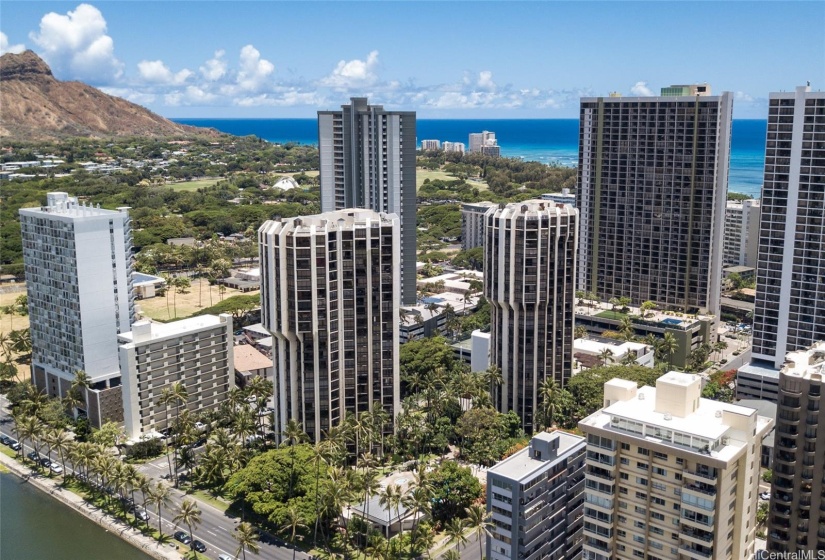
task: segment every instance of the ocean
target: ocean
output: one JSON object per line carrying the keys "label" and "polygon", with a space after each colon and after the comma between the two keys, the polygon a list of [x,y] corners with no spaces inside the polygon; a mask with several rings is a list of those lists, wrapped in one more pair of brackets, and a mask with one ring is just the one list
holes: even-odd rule
{"label": "ocean", "polygon": [[[469,132],[494,131],[503,156],[522,158],[529,161],[575,166],[578,158],[578,119],[503,119],[499,120],[483,119],[418,119],[417,124],[418,143],[425,138],[467,143]],[[732,130],[729,190],[747,194],[755,198],[759,198],[763,177],[766,130],[766,120],[734,120]],[[223,132],[241,136],[254,135],[274,143],[292,142],[317,145],[317,119],[172,119],[178,123],[215,128]]]}

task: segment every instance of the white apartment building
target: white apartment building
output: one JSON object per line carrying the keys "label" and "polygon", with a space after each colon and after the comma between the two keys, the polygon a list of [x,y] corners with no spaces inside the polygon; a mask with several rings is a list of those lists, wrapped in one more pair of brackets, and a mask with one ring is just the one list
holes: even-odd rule
{"label": "white apartment building", "polygon": [[164,389],[177,382],[181,382],[187,393],[187,402],[180,407],[195,412],[216,410],[235,386],[233,354],[233,335],[232,316],[228,314],[197,316],[165,324],[142,320],[132,324],[132,331],[119,335],[120,344],[119,353],[122,380],[125,433],[129,439],[137,440],[142,436],[167,428],[167,409],[159,400]]}
{"label": "white apartment building", "polygon": [[556,203],[563,204],[569,204],[574,207],[576,206],[576,195],[571,192],[569,188],[562,188],[562,191],[559,193],[545,193],[541,195],[541,200],[548,200]]}
{"label": "white apartment building", "polygon": [[825,334],[825,229],[823,225],[825,166],[825,91],[812,92],[810,86],[800,86],[794,91],[770,94],[767,133],[765,172],[761,202],[760,240],[757,267],[757,283],[753,327],[753,361],[772,363],[778,370],[788,352],[808,347]]}
{"label": "white apartment building", "polygon": [[531,200],[492,209],[486,214],[484,253],[484,293],[491,307],[491,363],[500,369],[503,382],[496,389],[493,400],[500,412],[514,411],[520,416],[525,433],[531,433],[536,424],[535,412],[539,410],[539,387],[546,379],[553,379],[562,389],[572,374],[576,264],[575,259],[578,236],[578,210],[568,205],[559,205],[539,200]]}
{"label": "white apartment building", "polygon": [[437,150],[441,150],[441,144],[439,140],[435,139],[430,139],[426,140],[421,140],[421,150],[426,151]]}
{"label": "white apartment building", "polygon": [[497,142],[496,137],[494,132],[486,131],[478,133],[469,133],[469,153],[482,153],[482,148],[486,146],[496,146]]}
{"label": "white apartment building", "polygon": [[129,329],[134,317],[131,253],[132,243],[131,223],[127,207],[114,211],[82,204],[64,192],[47,193],[47,204],[41,207],[19,209],[32,345],[32,378],[36,387],[55,397],[65,397],[77,370],[84,370],[92,383],[81,412],[86,414],[95,427],[108,420],[121,421],[122,415],[117,335]]}
{"label": "white apartment building", "polygon": [[[653,347],[642,343],[615,339],[591,335],[585,338],[574,339],[573,346],[574,356],[581,366],[591,368],[602,364],[606,365],[624,363],[629,356],[633,364],[651,368],[654,366],[654,359],[655,351]],[[610,357],[606,355],[605,351],[609,351]]]}
{"label": "white apartment building", "polygon": [[483,201],[472,203],[463,203],[461,207],[462,225],[462,249],[466,250],[478,247],[483,246],[484,242],[485,222],[485,215],[488,210],[497,206],[497,204],[491,202]]}
{"label": "white apartment building", "polygon": [[528,446],[493,466],[487,471],[487,507],[493,525],[486,539],[487,558],[491,560],[560,560],[581,558],[582,546],[584,470],[585,466],[585,441],[583,437],[556,430],[552,432],[541,432],[533,436]]}
{"label": "white apartment building", "polygon": [[724,241],[724,264],[730,266],[742,266],[755,267],[757,262],[759,236],[760,202],[757,198],[743,201],[727,201],[725,216]]}
{"label": "white apartment building", "polygon": [[754,409],[701,398],[702,383],[701,376],[671,371],[657,380],[656,387],[638,387],[635,382],[613,379],[604,385],[604,407],[581,421],[578,426],[587,438],[584,544],[584,559],[593,560],[652,558],[666,560],[741,560],[754,555],[762,437],[773,427],[774,419],[758,416]]}
{"label": "white apartment building", "polygon": [[[314,442],[348,415],[383,408],[392,419],[400,412],[399,359],[400,255],[400,219],[394,214],[380,214],[371,210],[349,209],[316,215],[265,222],[259,230],[262,282],[262,323],[273,335],[272,355],[274,367],[276,433],[280,433],[290,418],[299,421]],[[392,434],[391,424],[384,433]]]}
{"label": "white apartment building", "polygon": [[465,153],[465,144],[461,142],[453,142],[445,141],[442,146],[444,152],[450,152]]}

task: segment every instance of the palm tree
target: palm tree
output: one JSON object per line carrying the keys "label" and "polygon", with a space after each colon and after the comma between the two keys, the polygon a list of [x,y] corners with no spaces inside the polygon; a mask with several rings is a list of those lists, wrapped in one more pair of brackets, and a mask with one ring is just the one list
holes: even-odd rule
{"label": "palm tree", "polygon": [[561,390],[553,378],[549,377],[539,385],[539,395],[546,427],[550,427],[555,426],[555,419],[558,414],[559,402],[561,394]]}
{"label": "palm tree", "polygon": [[465,509],[467,516],[467,526],[474,530],[479,544],[480,560],[483,560],[483,554],[482,537],[491,535],[489,529],[493,524],[490,520],[490,515],[482,505],[475,504]]}
{"label": "palm tree", "polygon": [[634,333],[634,329],[631,318],[627,316],[621,318],[619,328],[619,333],[627,340],[632,340]]}
{"label": "palm tree", "polygon": [[[194,500],[184,499],[180,507],[178,514],[173,518],[176,525],[180,522],[185,523],[189,531],[193,544],[195,539],[194,531],[201,522],[201,514],[202,512]],[[195,557],[197,557],[197,551],[195,551]]]}
{"label": "palm tree", "polygon": [[397,513],[397,517],[401,517],[398,514],[402,499],[402,492],[400,486],[395,484],[390,484],[379,494],[379,505],[387,510],[388,514],[387,541],[388,546],[387,551],[389,551],[389,542],[391,529],[393,524],[392,509],[395,508]]}
{"label": "palm tree", "polygon": [[460,560],[461,558],[460,553],[455,549],[451,549],[447,551],[441,556],[441,560]]}
{"label": "palm tree", "polygon": [[[19,426],[21,442],[21,450],[26,439],[30,439],[31,446],[35,452],[39,454],[41,446],[37,442],[43,437],[45,426],[41,420],[35,416],[25,416],[22,421],[22,425]],[[39,462],[35,467],[40,468]]]}
{"label": "palm tree", "polygon": [[503,384],[503,379],[500,368],[496,365],[492,365],[484,372],[484,376],[489,386],[490,394],[492,398],[494,406],[498,406],[499,394],[498,388]]}
{"label": "palm tree", "polygon": [[64,473],[64,483],[65,481],[66,465],[65,460],[65,456],[74,440],[65,429],[59,429],[54,432],[52,442],[52,449],[57,451]]}
{"label": "palm tree", "polygon": [[672,368],[672,362],[674,353],[679,349],[679,345],[674,335],[670,332],[666,332],[659,346],[660,351],[664,354],[668,356],[668,365],[669,369]]}
{"label": "palm tree", "polygon": [[319,441],[314,444],[312,448],[312,459],[316,469],[315,492],[315,521],[313,535],[313,547],[317,547],[317,536],[320,519],[319,485],[320,477],[320,468],[322,463],[327,465],[327,451],[330,445],[325,441]]}
{"label": "palm tree", "polygon": [[307,439],[307,436],[304,432],[300,423],[293,418],[289,420],[282,434],[285,439],[284,443],[291,446],[290,454],[291,462],[289,494],[289,499],[291,499],[293,491],[294,481],[295,453],[295,446],[301,443]]}
{"label": "palm tree", "polygon": [[598,358],[600,359],[602,366],[606,365],[610,362],[612,362],[613,354],[612,350],[609,348],[605,348],[599,353]]}
{"label": "palm tree", "polygon": [[170,386],[163,389],[159,400],[159,404],[163,404],[165,408],[166,423],[165,427],[169,433],[166,442],[166,451],[169,468],[169,475],[173,480],[177,487],[177,458],[174,472],[173,474],[171,460],[169,450],[169,444],[172,436],[169,418],[169,407],[173,405],[176,407],[176,419],[179,415],[180,405],[186,403],[188,398],[188,394],[184,385],[180,382],[175,382]]}
{"label": "palm tree", "polygon": [[235,557],[242,556],[244,560],[246,559],[246,551],[248,550],[254,554],[259,554],[260,546],[258,543],[258,536],[253,526],[248,522],[240,522],[233,532],[234,539],[238,542],[238,547],[234,554]]}
{"label": "palm tree", "polygon": [[158,529],[159,537],[163,538],[162,527],[162,507],[170,504],[170,489],[161,482],[157,482],[155,486],[148,489],[148,501],[156,506],[158,518]]}
{"label": "palm tree", "polygon": [[588,333],[586,327],[585,327],[581,325],[575,327],[574,331],[574,335],[576,339],[579,339],[586,338]]}
{"label": "palm tree", "polygon": [[83,405],[84,409],[87,405],[87,394],[88,390],[91,386],[91,379],[85,371],[79,369],[74,372],[74,378],[70,386],[69,393],[74,393],[75,398],[71,400],[78,401]]}
{"label": "palm tree", "polygon": [[297,550],[294,545],[297,533],[301,529],[307,529],[303,516],[294,503],[289,505],[285,513],[286,518],[280,529],[282,532],[289,535],[289,541],[293,549],[293,560],[295,559]]}
{"label": "palm tree", "polygon": [[460,553],[461,548],[469,542],[464,532],[466,527],[466,520],[458,517],[454,517],[446,524],[445,531],[446,534],[449,538],[449,543],[456,543],[456,550]]}

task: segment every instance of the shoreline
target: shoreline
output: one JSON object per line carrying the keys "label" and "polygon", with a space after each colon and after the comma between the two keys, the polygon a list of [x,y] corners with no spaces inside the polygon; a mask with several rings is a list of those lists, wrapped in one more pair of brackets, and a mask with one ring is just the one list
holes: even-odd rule
{"label": "shoreline", "polygon": [[7,455],[0,453],[0,464],[11,474],[30,484],[35,488],[55,499],[134,547],[138,550],[158,560],[181,560],[182,556],[175,550],[166,550],[163,545],[151,538],[143,535],[137,530],[114,519],[105,513],[90,505],[81,497],[68,490],[61,488],[56,481],[33,473],[26,467]]}

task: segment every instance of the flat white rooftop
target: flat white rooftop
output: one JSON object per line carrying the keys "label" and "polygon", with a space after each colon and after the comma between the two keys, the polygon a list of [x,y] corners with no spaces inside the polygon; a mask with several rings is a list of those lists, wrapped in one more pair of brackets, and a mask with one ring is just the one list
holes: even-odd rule
{"label": "flat white rooftop", "polygon": [[559,445],[556,457],[546,460],[541,460],[533,458],[530,453],[531,447],[530,445],[491,467],[487,472],[502,476],[512,480],[519,481],[532,478],[534,474],[553,464],[559,459],[563,459],[565,455],[578,445],[584,442],[584,438],[558,430],[551,432],[542,432],[532,437],[548,441],[558,436]]}
{"label": "flat white rooftop", "polygon": [[[202,315],[168,323],[159,323],[146,320],[136,322],[132,326],[134,330],[126,333],[119,334],[118,337],[122,344],[141,344],[157,340],[179,336],[191,332],[195,332],[207,328],[221,325],[222,321],[220,317],[213,315]],[[141,329],[148,331],[148,336],[138,336],[138,342],[134,342],[135,336],[135,332]]]}

